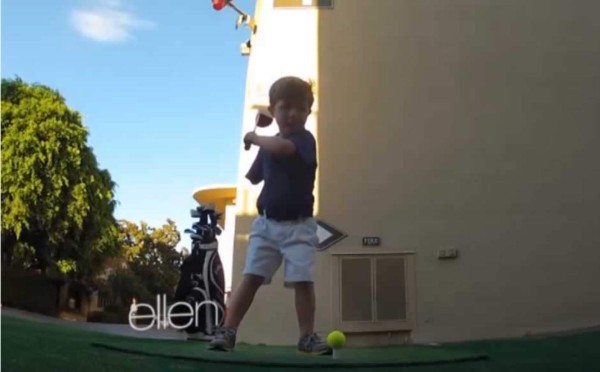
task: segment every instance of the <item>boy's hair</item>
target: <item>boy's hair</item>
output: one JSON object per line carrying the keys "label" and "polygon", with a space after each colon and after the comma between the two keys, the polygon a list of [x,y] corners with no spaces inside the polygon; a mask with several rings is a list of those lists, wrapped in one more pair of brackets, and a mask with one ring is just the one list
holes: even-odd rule
{"label": "boy's hair", "polygon": [[314,102],[314,97],[311,84],[299,78],[291,76],[283,77],[274,82],[269,91],[269,97],[270,105],[273,106],[280,100],[295,102],[305,100],[307,101],[310,109]]}

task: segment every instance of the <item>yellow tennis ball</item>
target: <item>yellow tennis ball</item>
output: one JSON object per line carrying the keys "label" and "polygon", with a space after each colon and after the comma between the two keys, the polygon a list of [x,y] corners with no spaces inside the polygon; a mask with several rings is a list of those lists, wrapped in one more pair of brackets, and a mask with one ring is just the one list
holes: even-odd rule
{"label": "yellow tennis ball", "polygon": [[346,337],[345,337],[344,333],[338,330],[337,330],[330,332],[327,337],[327,342],[330,347],[335,348],[339,348],[343,347],[346,341]]}

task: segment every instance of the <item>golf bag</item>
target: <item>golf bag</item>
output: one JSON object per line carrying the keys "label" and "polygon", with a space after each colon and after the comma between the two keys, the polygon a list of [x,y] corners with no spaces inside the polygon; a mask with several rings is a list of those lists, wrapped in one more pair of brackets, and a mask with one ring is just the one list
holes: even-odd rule
{"label": "golf bag", "polygon": [[[216,238],[221,232],[221,228],[216,224],[221,215],[216,213],[212,204],[191,210],[191,216],[200,220],[192,225],[192,229],[186,229],[185,233],[191,234],[192,246],[190,255],[184,260],[180,268],[180,276],[175,295],[175,301],[187,302],[193,308],[193,322],[184,330],[189,334],[196,334],[200,333],[206,336],[212,336],[217,328],[224,324],[225,308],[225,282],[223,268],[218,251],[218,242]],[[172,321],[181,326],[188,324],[192,317],[176,317]],[[178,313],[189,313],[189,308],[182,312],[183,306],[178,306]]]}

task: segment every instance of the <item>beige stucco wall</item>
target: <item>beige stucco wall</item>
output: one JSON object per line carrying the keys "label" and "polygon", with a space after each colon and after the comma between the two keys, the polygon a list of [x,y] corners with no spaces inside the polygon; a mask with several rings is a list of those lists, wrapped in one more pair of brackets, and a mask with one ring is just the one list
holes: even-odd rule
{"label": "beige stucco wall", "polygon": [[[275,12],[267,6],[272,1],[258,1],[259,31],[249,63],[249,90],[262,69],[277,69],[280,62],[298,75],[314,73],[318,81],[318,115],[311,120],[319,143],[318,217],[347,232],[349,237],[318,256],[317,330],[324,331],[331,329],[332,253],[363,252],[361,236],[381,236],[383,245],[369,251],[415,251],[415,276],[416,324],[409,337],[416,342],[493,338],[600,325],[600,213],[600,21],[600,1],[538,0],[520,1],[462,0],[446,1],[428,0],[338,0],[334,9],[318,12],[318,25],[312,23],[314,10]],[[282,289],[280,279],[259,293],[239,333],[246,342],[294,343],[297,330],[292,292]],[[252,216],[239,211],[234,266],[234,283],[239,279],[245,253],[245,239]],[[248,154],[241,154],[238,198],[245,194],[252,209],[254,193],[241,176],[249,165]],[[317,56],[318,71],[305,71],[293,64],[305,52]],[[454,260],[437,260],[438,249],[456,247],[460,256]],[[254,124],[250,109],[244,117],[246,130]],[[310,39],[311,29],[318,30],[318,42]]]}

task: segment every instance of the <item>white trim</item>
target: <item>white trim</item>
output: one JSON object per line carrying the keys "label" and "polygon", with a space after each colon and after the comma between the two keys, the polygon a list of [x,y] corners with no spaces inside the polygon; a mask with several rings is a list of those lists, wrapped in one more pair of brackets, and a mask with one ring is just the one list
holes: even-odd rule
{"label": "white trim", "polygon": [[355,252],[357,251],[335,252],[331,252],[332,257],[333,256],[338,256],[342,255],[346,256],[351,255],[366,255],[370,256],[379,255],[411,255],[416,254],[416,251],[384,251],[370,250],[372,251]]}
{"label": "white trim", "polygon": [[234,189],[238,187],[237,184],[211,184],[213,185],[208,185],[204,186],[194,189],[193,194],[194,194],[198,192],[207,191],[217,189],[227,189],[234,188]]}

